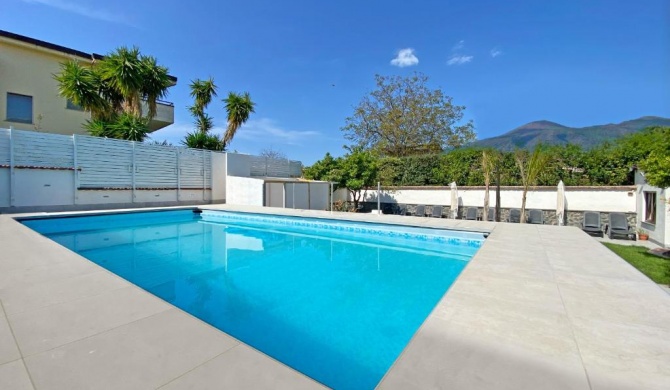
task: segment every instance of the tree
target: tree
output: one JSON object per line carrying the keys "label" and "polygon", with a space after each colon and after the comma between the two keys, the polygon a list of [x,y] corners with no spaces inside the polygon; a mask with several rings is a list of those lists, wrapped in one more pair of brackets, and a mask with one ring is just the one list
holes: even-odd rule
{"label": "tree", "polygon": [[269,159],[273,159],[278,160],[276,159],[287,160],[287,156],[281,151],[270,147],[262,150],[261,151],[259,155],[262,157],[268,158]]}
{"label": "tree", "polygon": [[224,149],[232,141],[237,131],[249,118],[251,113],[254,113],[255,104],[251,101],[249,93],[237,94],[233,92],[230,92],[227,98],[223,99],[227,113],[227,127],[223,139]]}
{"label": "tree", "polygon": [[338,180],[334,180],[335,176],[335,172],[339,165],[338,159],[333,158],[331,154],[327,152],[323,159],[316,162],[312,165],[303,169],[303,176],[307,179],[313,180],[334,181],[340,181]]}
{"label": "tree", "polygon": [[643,171],[645,175],[645,180],[651,185],[656,187],[665,188],[670,187],[670,127],[655,127],[647,130],[645,135],[650,139],[650,151],[648,156],[640,162],[639,166]]}
{"label": "tree", "polygon": [[[165,97],[172,83],[166,67],[159,65],[154,57],[142,55],[138,48],[121,47],[89,65],[73,60],[61,64],[60,73],[53,75],[59,86],[59,94],[91,113],[91,119],[83,126],[92,134],[132,140],[143,140],[148,132],[148,123],[155,117],[157,100]],[[143,100],[147,103],[147,112],[143,114],[142,105]]]}
{"label": "tree", "polygon": [[367,151],[360,148],[353,148],[348,154],[338,160],[335,169],[331,171],[330,179],[338,183],[338,187],[346,188],[351,195],[354,205],[354,209],[357,210],[360,200],[364,197],[367,190],[375,185],[378,177],[378,161],[371,151]]}
{"label": "tree", "polygon": [[532,153],[526,150],[517,150],[514,155],[515,161],[519,170],[523,191],[522,197],[521,216],[520,223],[526,223],[526,216],[525,209],[528,189],[532,186],[536,186],[538,178],[547,165],[549,155],[543,151],[541,145],[538,145],[533,151]]}
{"label": "tree", "polygon": [[355,109],[353,115],[346,119],[346,124],[342,129],[347,139],[353,142],[355,146],[374,150],[382,155],[399,157],[417,154],[434,153],[461,146],[475,139],[475,135],[472,122],[461,124],[465,107],[453,105],[451,97],[447,96],[439,89],[430,89],[427,85],[428,78],[419,72],[409,77],[375,75],[376,89],[363,99]]}
{"label": "tree", "polygon": [[191,81],[189,86],[190,90],[190,95],[194,100],[193,105],[188,108],[194,118],[195,131],[187,133],[181,144],[191,148],[220,151],[224,149],[224,145],[221,137],[209,133],[213,126],[213,118],[208,115],[205,111],[213,98],[217,96],[217,87],[211,77],[207,80],[198,79]]}

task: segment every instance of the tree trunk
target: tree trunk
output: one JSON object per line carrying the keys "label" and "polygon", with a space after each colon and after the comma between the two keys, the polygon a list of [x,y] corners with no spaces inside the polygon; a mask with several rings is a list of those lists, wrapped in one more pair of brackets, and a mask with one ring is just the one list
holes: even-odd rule
{"label": "tree trunk", "polygon": [[501,192],[500,184],[501,180],[501,174],[499,170],[497,170],[496,173],[496,193],[495,220],[496,222],[500,222],[500,217]]}
{"label": "tree trunk", "polygon": [[487,181],[485,184],[485,188],[484,207],[482,219],[484,221],[488,221],[489,201],[489,191],[490,183]]}
{"label": "tree trunk", "polygon": [[524,186],[522,198],[521,210],[520,217],[520,223],[526,223],[526,211],[525,213],[526,200],[528,188]]}

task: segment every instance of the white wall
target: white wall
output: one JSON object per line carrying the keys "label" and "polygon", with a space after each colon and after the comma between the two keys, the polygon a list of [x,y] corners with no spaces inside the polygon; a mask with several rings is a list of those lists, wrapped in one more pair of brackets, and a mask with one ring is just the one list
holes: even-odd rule
{"label": "white wall", "polygon": [[[645,230],[649,235],[650,239],[665,246],[670,246],[670,205],[668,202],[668,197],[670,194],[670,188],[664,189],[652,186],[646,183],[643,173],[636,171],[635,178],[635,182],[637,185],[637,227]],[[656,222],[653,224],[644,222],[645,216],[645,201],[644,192],[655,192],[657,205],[656,210]]]}
{"label": "white wall", "polygon": [[[594,210],[606,212],[626,212],[631,213],[636,211],[636,195],[634,187],[566,187],[566,209],[572,211],[583,211]],[[407,187],[402,187],[396,190],[382,190],[381,202],[387,203],[438,205],[450,206],[450,189],[446,187],[429,187],[424,189]],[[557,196],[555,187],[547,187],[528,192],[526,208],[551,210],[556,208]],[[458,191],[459,205],[467,207],[483,207],[485,191],[479,187],[461,187]],[[501,190],[501,208],[521,208],[522,191],[518,187],[509,187]],[[339,189],[336,193],[335,199],[343,200],[347,199],[346,189]],[[376,189],[367,192],[366,201],[376,201]],[[495,190],[491,189],[489,196],[491,206],[495,206]]]}
{"label": "white wall", "polygon": [[44,170],[22,169],[15,169],[14,205],[18,207],[31,206],[38,205],[43,206],[64,205],[73,204],[75,195],[74,184],[74,171],[68,170]]}
{"label": "white wall", "polygon": [[[265,180],[245,177],[229,176],[226,179],[226,204],[240,205],[263,206],[264,200],[264,181]],[[228,160],[229,165],[231,160]]]}
{"label": "white wall", "polygon": [[251,163],[250,156],[241,154],[231,153],[226,153],[226,167],[228,176],[232,176],[249,177],[251,174]]}
{"label": "white wall", "polygon": [[310,209],[309,198],[309,189],[307,183],[284,183],[285,188],[286,198],[285,202],[286,208],[305,209]]}
{"label": "white wall", "polygon": [[226,199],[226,190],[225,186],[227,169],[226,166],[226,154],[212,153],[211,158],[211,162],[212,166],[211,170],[212,176],[211,180],[212,188],[212,195],[211,197],[213,201],[222,201]]}
{"label": "white wall", "polygon": [[10,168],[0,168],[0,207],[10,207]]}
{"label": "white wall", "polygon": [[313,210],[326,210],[330,207],[329,200],[330,187],[329,183],[312,182],[308,185],[310,185],[310,208]]}

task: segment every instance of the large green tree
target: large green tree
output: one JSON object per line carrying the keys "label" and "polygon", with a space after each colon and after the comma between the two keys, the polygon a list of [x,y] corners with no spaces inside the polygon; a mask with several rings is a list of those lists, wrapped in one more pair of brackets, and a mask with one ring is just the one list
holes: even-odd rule
{"label": "large green tree", "polygon": [[646,181],[650,184],[657,187],[664,188],[670,187],[670,127],[656,127],[650,129],[644,134],[649,140],[649,155],[639,163],[639,167],[644,172]]}
{"label": "large green tree", "polygon": [[342,129],[346,138],[356,146],[373,150],[382,155],[400,157],[419,154],[440,152],[444,150],[461,146],[476,139],[472,122],[463,123],[464,106],[454,105],[451,97],[445,95],[441,89],[432,89],[427,85],[428,77],[418,72],[409,77],[376,75],[376,89],[362,99]]}
{"label": "large green tree", "polygon": [[[159,65],[154,57],[142,55],[138,48],[121,47],[107,55],[102,59],[89,64],[71,60],[61,64],[60,72],[54,75],[59,85],[59,94],[91,113],[91,119],[84,126],[91,134],[131,140],[143,140],[149,132],[148,122],[155,117],[157,100],[164,98],[172,84],[166,67]],[[147,103],[147,110],[143,113],[142,102]]]}

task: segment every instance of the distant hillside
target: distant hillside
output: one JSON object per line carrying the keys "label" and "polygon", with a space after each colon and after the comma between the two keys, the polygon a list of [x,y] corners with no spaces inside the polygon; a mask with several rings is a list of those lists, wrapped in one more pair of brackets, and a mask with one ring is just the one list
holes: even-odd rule
{"label": "distant hillside", "polygon": [[491,147],[501,150],[513,150],[517,148],[531,148],[539,143],[552,145],[561,144],[578,144],[586,148],[595,146],[606,140],[611,140],[643,129],[650,126],[670,126],[670,118],[666,118],[650,116],[646,116],[616,124],[597,125],[580,128],[573,128],[545,120],[531,122],[510,131],[500,136],[475,141],[474,146]]}

